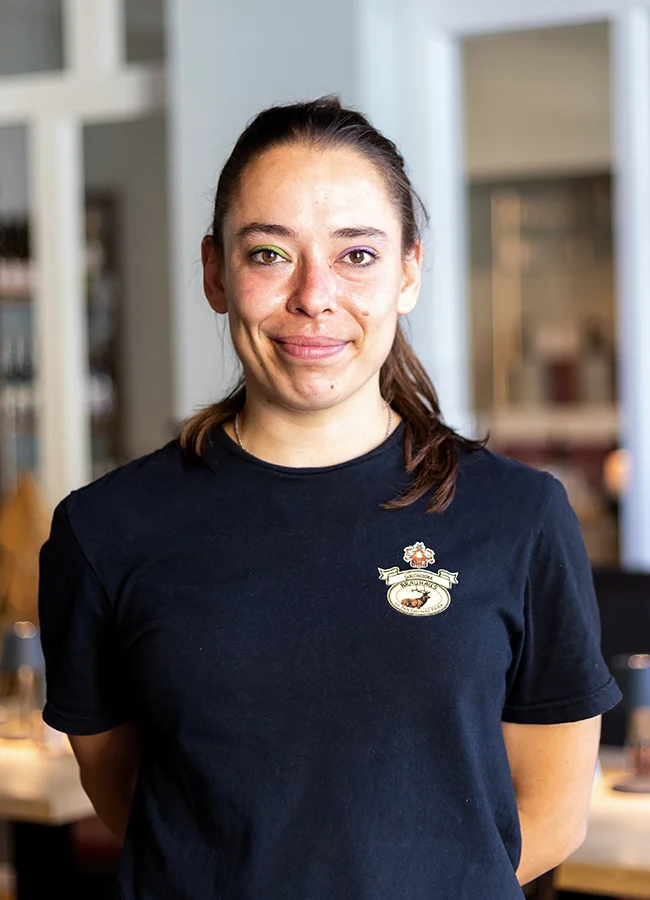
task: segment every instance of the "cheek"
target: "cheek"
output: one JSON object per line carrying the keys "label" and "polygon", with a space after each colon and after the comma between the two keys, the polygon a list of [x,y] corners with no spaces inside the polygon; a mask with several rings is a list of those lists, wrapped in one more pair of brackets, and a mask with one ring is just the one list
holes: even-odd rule
{"label": "cheek", "polygon": [[393,329],[398,316],[398,287],[390,283],[388,285],[384,279],[378,278],[361,285],[349,285],[347,291],[348,309],[366,330],[382,331],[386,328]]}
{"label": "cheek", "polygon": [[389,353],[393,343],[397,324],[397,314],[393,306],[389,305],[381,309],[371,304],[368,310],[358,309],[354,316],[363,331],[362,358],[369,366],[378,367],[384,362]]}
{"label": "cheek", "polygon": [[235,320],[244,325],[255,326],[273,314],[284,302],[280,279],[269,278],[267,273],[260,273],[245,271],[236,275],[232,282],[230,294],[230,307],[233,311]]}

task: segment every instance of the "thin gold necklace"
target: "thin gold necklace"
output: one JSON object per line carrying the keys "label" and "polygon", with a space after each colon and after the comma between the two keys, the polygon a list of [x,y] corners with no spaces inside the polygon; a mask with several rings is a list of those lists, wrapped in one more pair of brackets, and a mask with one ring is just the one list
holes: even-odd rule
{"label": "thin gold necklace", "polygon": [[[241,438],[239,423],[239,412],[237,412],[235,416],[234,425],[237,441],[240,448],[246,452],[248,452]],[[392,425],[392,409],[389,403],[386,401],[386,407],[388,411],[388,424],[384,440],[387,439],[390,434]]]}

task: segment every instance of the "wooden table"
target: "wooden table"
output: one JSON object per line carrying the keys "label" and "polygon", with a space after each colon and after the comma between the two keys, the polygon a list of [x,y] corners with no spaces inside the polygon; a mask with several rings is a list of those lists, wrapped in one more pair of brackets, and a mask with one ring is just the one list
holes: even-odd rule
{"label": "wooden table", "polygon": [[554,886],[558,889],[631,898],[650,898],[650,794],[636,795],[612,791],[611,785],[623,776],[623,758],[621,749],[603,747],[601,754],[602,776],[594,783],[586,841],[556,872]]}
{"label": "wooden table", "polygon": [[17,900],[41,900],[50,894],[54,885],[58,896],[73,896],[73,890],[66,889],[74,883],[76,876],[76,862],[69,825],[93,814],[93,808],[80,783],[78,766],[65,737],[65,751],[54,754],[27,742],[0,740],[0,818],[10,824]]}

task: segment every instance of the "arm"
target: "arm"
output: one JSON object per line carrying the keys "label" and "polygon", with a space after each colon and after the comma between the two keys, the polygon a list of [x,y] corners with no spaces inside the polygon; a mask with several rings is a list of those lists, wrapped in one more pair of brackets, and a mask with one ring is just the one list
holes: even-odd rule
{"label": "arm", "polygon": [[599,716],[582,721],[550,725],[533,725],[502,722],[502,728],[516,796],[522,834],[522,854],[517,876],[520,884],[526,884],[561,863],[581,845],[585,838],[590,796],[598,753],[601,720]]}
{"label": "arm", "polygon": [[140,739],[137,727],[134,723],[126,723],[103,733],[83,736],[70,736],[70,742],[79,765],[82,785],[92,803],[99,818],[119,840],[123,843],[129,818],[140,758]]}

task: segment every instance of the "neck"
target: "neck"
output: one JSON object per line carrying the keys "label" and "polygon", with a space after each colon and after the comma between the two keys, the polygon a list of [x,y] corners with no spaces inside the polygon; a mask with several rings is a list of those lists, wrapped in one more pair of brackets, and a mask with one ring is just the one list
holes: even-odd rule
{"label": "neck", "polygon": [[[269,463],[297,468],[335,465],[363,455],[378,446],[386,439],[389,422],[391,433],[400,421],[398,414],[390,411],[376,386],[374,391],[362,390],[346,401],[326,410],[310,411],[297,411],[282,407],[248,393],[245,406],[239,415],[239,430],[242,444],[247,452]],[[237,442],[234,421],[224,426],[230,437]]]}

